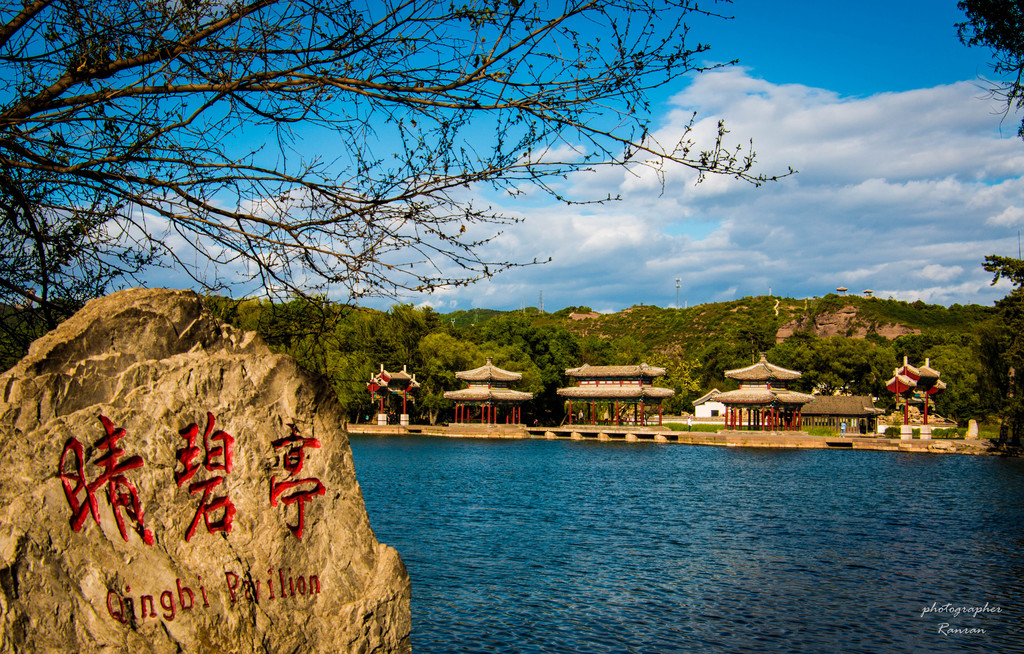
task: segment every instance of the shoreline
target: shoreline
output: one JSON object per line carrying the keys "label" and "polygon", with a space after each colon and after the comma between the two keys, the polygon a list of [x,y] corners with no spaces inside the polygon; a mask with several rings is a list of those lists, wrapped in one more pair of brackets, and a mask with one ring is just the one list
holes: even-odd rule
{"label": "shoreline", "polygon": [[361,435],[422,436],[453,438],[499,439],[566,440],[598,442],[681,444],[686,445],[794,449],[862,450],[920,453],[1010,456],[1021,456],[1021,451],[996,450],[989,439],[909,439],[857,436],[812,436],[804,432],[781,432],[720,430],[716,432],[693,432],[675,431],[662,427],[579,425],[568,427],[527,427],[523,425],[391,425],[347,424],[348,433]]}

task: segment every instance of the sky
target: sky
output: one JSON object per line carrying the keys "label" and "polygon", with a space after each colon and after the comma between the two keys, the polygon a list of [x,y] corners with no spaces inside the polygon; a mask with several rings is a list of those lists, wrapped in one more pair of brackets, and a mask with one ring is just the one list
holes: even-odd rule
{"label": "sky", "polygon": [[655,98],[653,122],[659,137],[669,141],[696,110],[698,132],[710,130],[723,118],[737,144],[753,140],[759,171],[771,174],[794,168],[799,173],[759,187],[730,179],[710,178],[698,185],[688,170],[669,170],[663,186],[651,176],[610,169],[571,177],[566,184],[579,193],[620,192],[623,201],[597,207],[503,202],[503,210],[524,220],[508,230],[483,253],[498,259],[552,259],[551,263],[512,270],[469,287],[398,299],[444,312],[475,307],[507,310],[542,304],[547,312],[581,304],[606,313],[641,304],[675,307],[686,306],[767,294],[798,298],[822,296],[842,286],[857,294],[868,288],[878,297],[942,304],[989,304],[1009,292],[980,267],[986,254],[1018,255],[1019,234],[1024,222],[1024,143],[1017,136],[1018,116],[1004,116],[985,90],[983,78],[991,74],[989,51],[960,45],[954,24],[964,19],[953,0],[858,1],[738,0],[727,10],[734,20],[692,20],[692,36],[711,45],[707,63],[739,59],[739,65],[676,80]]}

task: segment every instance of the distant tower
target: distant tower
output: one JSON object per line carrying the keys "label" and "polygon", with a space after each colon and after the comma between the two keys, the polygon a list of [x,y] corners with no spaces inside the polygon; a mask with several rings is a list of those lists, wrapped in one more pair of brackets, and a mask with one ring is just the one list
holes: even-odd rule
{"label": "distant tower", "polygon": [[679,299],[679,295],[681,278],[675,278],[676,288],[676,308],[678,309],[680,308]]}
{"label": "distant tower", "polygon": [[539,291],[539,298],[538,309],[539,313],[543,314],[544,312],[543,301],[543,291]]}

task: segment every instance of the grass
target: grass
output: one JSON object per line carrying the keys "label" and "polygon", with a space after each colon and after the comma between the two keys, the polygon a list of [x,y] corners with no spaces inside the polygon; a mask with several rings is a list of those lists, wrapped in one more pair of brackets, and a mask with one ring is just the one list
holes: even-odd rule
{"label": "grass", "polygon": [[665,423],[664,425],[673,431],[682,432],[690,431],[697,432],[705,432],[716,433],[724,427],[718,424],[700,424],[696,423],[692,425],[692,429],[688,429],[688,426],[684,423]]}

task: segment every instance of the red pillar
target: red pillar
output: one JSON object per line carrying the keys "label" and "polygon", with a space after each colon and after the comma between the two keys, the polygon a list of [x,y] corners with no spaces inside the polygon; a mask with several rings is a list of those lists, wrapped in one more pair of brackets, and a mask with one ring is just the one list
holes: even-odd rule
{"label": "red pillar", "polygon": [[568,403],[569,415],[568,424],[571,425],[573,424],[572,419],[573,421],[573,413],[572,402],[570,399]]}

